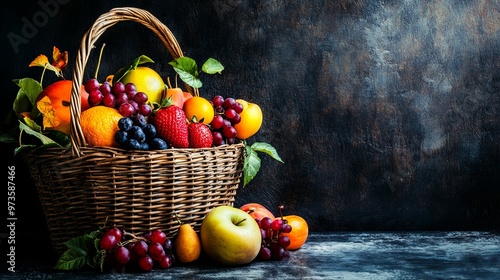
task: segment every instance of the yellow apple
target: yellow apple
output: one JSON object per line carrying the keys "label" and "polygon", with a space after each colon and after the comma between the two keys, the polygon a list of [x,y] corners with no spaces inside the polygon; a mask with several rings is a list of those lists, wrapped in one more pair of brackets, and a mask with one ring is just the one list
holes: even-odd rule
{"label": "yellow apple", "polygon": [[203,220],[200,229],[200,235],[203,251],[212,259],[224,265],[241,265],[250,263],[258,256],[261,246],[261,233],[258,225],[254,218],[244,211],[238,208],[230,206],[218,206],[209,212]]}

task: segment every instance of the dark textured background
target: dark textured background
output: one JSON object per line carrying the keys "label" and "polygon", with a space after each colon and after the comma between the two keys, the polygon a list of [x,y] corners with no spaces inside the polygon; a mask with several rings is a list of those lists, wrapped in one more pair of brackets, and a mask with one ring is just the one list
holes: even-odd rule
{"label": "dark textured background", "polygon": [[[270,142],[278,151],[286,164],[278,163],[263,155],[261,172],[248,186],[238,192],[236,206],[249,202],[258,202],[273,210],[280,204],[285,205],[285,214],[297,214],[305,218],[313,231],[360,230],[460,230],[500,228],[500,8],[499,1],[374,1],[370,0],[310,1],[193,0],[179,1],[113,1],[41,0],[58,4],[58,8],[16,51],[7,36],[10,32],[22,35],[23,17],[30,21],[43,10],[36,0],[11,2],[15,9],[2,8],[1,40],[2,118],[10,108],[17,90],[11,79],[26,77],[40,78],[41,68],[27,68],[28,63],[41,52],[49,56],[54,45],[69,52],[71,69],[82,35],[99,15],[116,6],[135,6],[149,10],[172,30],[187,55],[201,62],[211,56],[221,61],[226,68],[221,76],[205,76],[201,94],[208,98],[218,94],[246,99],[261,105],[264,113],[264,123],[259,133],[248,141]],[[104,33],[100,40],[106,46],[100,72],[101,79],[140,54],[146,54],[156,62],[153,67],[164,76],[174,76],[168,63],[171,59],[159,40],[148,30],[135,23],[120,23]],[[9,146],[2,145],[1,155],[5,164],[18,166],[17,200],[20,232],[37,232],[43,224],[35,192],[22,165],[11,157]],[[93,76],[99,51],[95,51],[88,64],[86,76]],[[45,83],[55,76],[48,73]]]}

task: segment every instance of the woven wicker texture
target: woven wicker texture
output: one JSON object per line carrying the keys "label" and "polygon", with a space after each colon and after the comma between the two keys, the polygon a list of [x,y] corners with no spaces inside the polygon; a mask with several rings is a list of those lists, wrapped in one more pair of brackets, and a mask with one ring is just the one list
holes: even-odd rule
{"label": "woven wicker texture", "polygon": [[71,98],[71,151],[58,148],[42,148],[24,155],[39,195],[54,250],[61,254],[65,249],[64,242],[74,237],[104,227],[117,226],[137,235],[155,229],[161,229],[171,237],[175,235],[179,225],[175,215],[183,222],[189,223],[198,231],[204,216],[213,208],[220,205],[232,205],[240,182],[245,154],[244,143],[201,149],[170,149],[158,151],[127,151],[122,149],[106,147],[88,147],[80,126],[80,106],[79,89],[83,79],[83,74],[90,51],[99,37],[108,28],[121,21],[132,21],[137,22],[151,29],[164,44],[174,59],[183,55],[175,38],[167,27],[147,11],[135,8],[116,8],[100,16],[83,37],[73,74],[73,88]]}

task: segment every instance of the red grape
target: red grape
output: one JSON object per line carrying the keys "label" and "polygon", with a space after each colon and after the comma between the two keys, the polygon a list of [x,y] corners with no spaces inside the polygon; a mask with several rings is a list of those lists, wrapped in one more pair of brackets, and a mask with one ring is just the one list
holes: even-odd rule
{"label": "red grape", "polygon": [[115,248],[118,242],[114,234],[104,234],[101,238],[99,242],[100,242],[100,248],[104,250],[111,250]]}

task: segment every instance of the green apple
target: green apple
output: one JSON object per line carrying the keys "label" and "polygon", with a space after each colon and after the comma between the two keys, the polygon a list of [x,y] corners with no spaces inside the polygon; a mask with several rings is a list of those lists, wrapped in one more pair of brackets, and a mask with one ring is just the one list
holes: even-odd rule
{"label": "green apple", "polygon": [[210,211],[205,217],[202,222],[200,230],[200,235],[203,251],[212,259],[222,264],[229,265],[243,265],[251,262],[258,256],[261,246],[261,233],[258,225],[254,218],[244,211],[238,208],[230,206],[218,206]]}

